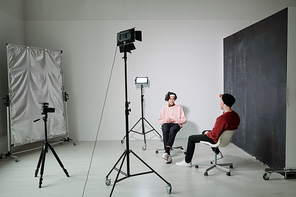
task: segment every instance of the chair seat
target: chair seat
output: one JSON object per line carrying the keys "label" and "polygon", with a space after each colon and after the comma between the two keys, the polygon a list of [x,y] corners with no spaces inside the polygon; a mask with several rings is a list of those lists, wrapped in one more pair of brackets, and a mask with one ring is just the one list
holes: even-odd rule
{"label": "chair seat", "polygon": [[211,143],[206,141],[200,141],[200,143],[205,144],[213,148],[216,148],[220,145],[218,143],[214,144]]}

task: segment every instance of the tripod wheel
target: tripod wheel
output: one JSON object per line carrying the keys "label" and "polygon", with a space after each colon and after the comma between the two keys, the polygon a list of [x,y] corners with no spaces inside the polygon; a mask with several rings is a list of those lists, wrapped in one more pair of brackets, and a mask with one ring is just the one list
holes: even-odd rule
{"label": "tripod wheel", "polygon": [[105,183],[107,186],[110,186],[111,183],[111,179],[106,178]]}
{"label": "tripod wheel", "polygon": [[265,180],[269,180],[271,173],[265,172],[264,176],[263,174],[263,179]]}
{"label": "tripod wheel", "polygon": [[171,194],[172,188],[170,184],[169,183],[166,187],[166,190],[168,194]]}

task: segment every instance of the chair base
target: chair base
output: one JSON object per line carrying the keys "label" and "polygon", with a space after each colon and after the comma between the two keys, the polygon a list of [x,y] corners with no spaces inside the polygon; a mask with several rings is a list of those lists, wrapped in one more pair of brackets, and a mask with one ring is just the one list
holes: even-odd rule
{"label": "chair base", "polygon": [[[221,164],[210,164],[210,167],[206,169],[205,173],[204,171],[204,176],[208,176],[208,171],[209,171],[214,168],[216,167],[217,168],[223,171],[225,171],[227,176],[230,176],[231,174],[231,170],[227,168],[223,167],[224,166],[230,166],[228,167],[233,168],[233,163],[225,163]],[[199,166],[200,165],[208,165],[206,164],[199,164],[198,166],[198,164],[194,166],[196,167],[194,168],[198,168]]]}
{"label": "chair base", "polygon": [[[232,175],[231,174],[231,170],[229,170],[233,168],[233,163],[219,163],[218,165],[217,160],[217,154],[215,154],[214,160],[215,161],[210,163],[212,164],[197,164],[196,163],[195,168],[197,168],[200,166],[198,165],[206,166],[210,166],[209,169],[208,167],[204,173],[204,176],[208,176],[208,171],[212,170],[213,168],[217,168],[227,173],[225,174],[228,176]],[[223,167],[224,166],[229,166],[230,169]]]}

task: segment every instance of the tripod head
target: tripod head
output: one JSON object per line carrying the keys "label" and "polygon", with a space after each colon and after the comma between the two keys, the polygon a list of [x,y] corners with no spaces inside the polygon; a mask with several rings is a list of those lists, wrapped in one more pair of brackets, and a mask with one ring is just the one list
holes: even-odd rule
{"label": "tripod head", "polygon": [[[45,115],[43,118],[44,121],[47,121],[47,113],[53,113],[55,112],[55,108],[50,108],[48,107],[49,103],[45,103],[46,102],[42,103],[39,104],[42,104],[42,110],[41,115]],[[40,120],[41,119],[37,119],[32,122],[36,122]]]}
{"label": "tripod head", "polygon": [[48,113],[54,113],[55,112],[55,108],[50,108],[48,107],[49,103],[44,103],[46,102],[42,103],[40,104],[42,104],[42,108],[43,110],[41,114],[44,115],[46,115]]}

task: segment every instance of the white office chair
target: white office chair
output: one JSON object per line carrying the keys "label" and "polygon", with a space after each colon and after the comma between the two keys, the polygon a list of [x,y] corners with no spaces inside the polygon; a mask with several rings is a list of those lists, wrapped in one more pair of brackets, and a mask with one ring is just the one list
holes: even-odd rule
{"label": "white office chair", "polygon": [[[200,143],[205,144],[213,148],[218,148],[225,147],[231,142],[233,134],[234,134],[235,130],[225,130],[220,136],[217,143],[216,144],[212,144],[208,142],[204,141],[200,141]],[[225,171],[227,176],[230,176],[231,174],[231,170],[227,168],[223,167],[224,166],[229,166],[232,170],[233,166],[233,163],[228,163],[218,164],[217,161],[217,155],[215,152],[214,158],[214,162],[211,162],[210,167],[205,171],[204,176],[208,176],[208,171],[216,167],[221,170]],[[195,165],[195,168],[198,168],[199,166],[200,165],[208,165],[206,164],[201,164],[197,165]]]}

